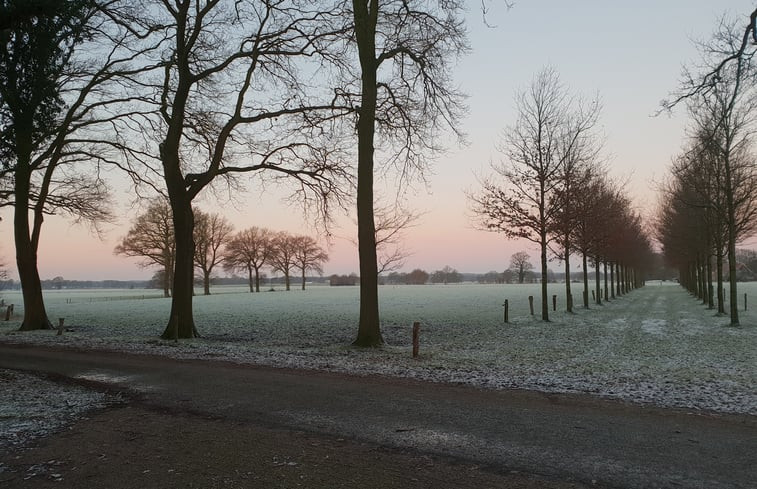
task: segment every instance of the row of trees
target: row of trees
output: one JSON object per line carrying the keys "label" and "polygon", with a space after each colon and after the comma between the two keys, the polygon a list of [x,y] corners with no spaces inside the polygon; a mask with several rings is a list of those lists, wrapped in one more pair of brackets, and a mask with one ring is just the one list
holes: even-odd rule
{"label": "row of trees", "polygon": [[[201,275],[205,295],[209,295],[212,274],[220,265],[228,272],[247,272],[250,291],[260,292],[260,281],[262,270],[268,268],[284,275],[286,290],[290,290],[290,277],[294,271],[300,270],[304,291],[306,271],[315,271],[321,275],[323,263],[328,260],[328,255],[313,237],[272,231],[265,228],[253,227],[235,232],[228,220],[218,214],[193,209],[195,220],[193,239],[194,246],[193,263]],[[171,296],[174,288],[173,280],[176,257],[176,240],[172,223],[172,210],[165,200],[157,199],[152,202],[143,214],[139,215],[128,232],[114,250],[116,254],[142,258],[140,264],[145,267],[160,266],[161,270],[157,274],[166,297]]]}
{"label": "row of trees", "polygon": [[[757,111],[757,92],[754,84],[757,72],[754,58],[757,48],[748,41],[755,30],[754,22],[757,14],[755,9],[745,29],[736,21],[723,19],[711,40],[701,45],[702,61],[696,69],[685,69],[681,87],[673,100],[665,104],[668,109],[684,103],[690,121],[689,138],[681,153],[673,162],[670,179],[663,190],[658,213],[656,231],[667,261],[679,269],[682,284],[721,314],[725,314],[724,295],[724,265],[726,261],[730,287],[730,322],[734,325],[740,324],[737,303],[737,243],[757,232],[757,166],[754,153],[755,115]],[[716,278],[716,287],[712,280],[713,274]]]}
{"label": "row of trees", "polygon": [[[553,254],[565,263],[565,277],[570,277],[570,261],[573,254],[581,255],[584,274],[583,305],[589,307],[588,264],[592,263],[595,269],[596,301],[601,304],[601,270],[604,266],[604,279],[605,298],[643,283],[643,272],[652,250],[639,215],[632,210],[631,203],[620,187],[607,177],[600,160],[601,140],[597,130],[601,106],[597,98],[586,100],[570,92],[553,69],[547,68],[536,75],[530,87],[516,95],[517,121],[506,129],[498,149],[505,156],[504,161],[492,164],[493,176],[483,179],[480,190],[468,193],[477,223],[484,230],[502,233],[508,238],[529,240],[539,246],[541,271],[541,316],[544,321],[550,320],[547,290],[547,266],[549,255]],[[567,311],[572,312],[573,304],[570,280],[566,280]]]}
{"label": "row of trees", "polygon": [[196,219],[192,204],[200,193],[225,185],[233,196],[252,178],[292,183],[293,195],[307,211],[328,222],[334,203],[342,206],[353,197],[357,208],[361,285],[361,311],[356,344],[367,346],[382,344],[378,311],[374,171],[396,168],[400,186],[426,168],[428,156],[437,151],[440,131],[456,127],[463,110],[462,97],[451,83],[450,68],[467,48],[461,1],[281,0],[9,0],[1,3],[2,35],[0,39],[0,205],[13,206],[16,261],[24,295],[23,330],[51,327],[44,307],[37,265],[37,252],[45,214],[64,212],[96,224],[112,217],[103,170],[106,165],[128,172],[139,195],[146,190],[165,195],[170,206],[174,241],[171,311],[162,337],[189,338],[197,335],[192,310]]}

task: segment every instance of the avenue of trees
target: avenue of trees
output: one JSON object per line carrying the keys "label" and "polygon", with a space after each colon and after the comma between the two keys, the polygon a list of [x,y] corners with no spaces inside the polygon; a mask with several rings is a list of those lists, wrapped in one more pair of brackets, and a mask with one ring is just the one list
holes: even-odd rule
{"label": "avenue of trees", "polygon": [[[668,263],[678,268],[682,284],[720,314],[726,314],[724,291],[724,273],[726,269],[729,282],[728,314],[732,325],[739,325],[737,278],[738,259],[736,246],[738,242],[753,235],[757,229],[757,164],[754,153],[755,115],[757,108],[755,85],[757,70],[754,59],[757,49],[749,40],[754,36],[756,9],[745,28],[737,21],[723,19],[710,40],[700,46],[702,61],[696,68],[684,69],[682,82],[675,99],[664,104],[668,108],[684,104],[690,121],[688,141],[672,165],[671,176],[662,195],[657,218],[656,231]],[[714,274],[716,285],[711,282]]]}
{"label": "avenue of trees", "polygon": [[[586,100],[571,93],[553,69],[547,68],[536,75],[530,87],[516,95],[517,117],[515,123],[506,129],[499,147],[504,159],[492,165],[493,176],[481,180],[481,189],[469,193],[473,211],[480,229],[504,234],[507,238],[528,240],[539,246],[541,275],[541,317],[545,322],[549,320],[547,263],[551,252],[565,263],[565,277],[570,277],[570,260],[573,253],[582,256],[584,275],[584,307],[589,308],[588,261],[592,262],[596,270],[596,302],[602,303],[600,266],[611,269],[610,282],[604,273],[606,297],[642,284],[644,265],[651,252],[651,244],[629,201],[610,182],[599,161],[601,141],[596,129],[601,105],[596,99]],[[566,279],[567,310],[572,311],[571,281]],[[513,257],[515,268],[525,260]]]}

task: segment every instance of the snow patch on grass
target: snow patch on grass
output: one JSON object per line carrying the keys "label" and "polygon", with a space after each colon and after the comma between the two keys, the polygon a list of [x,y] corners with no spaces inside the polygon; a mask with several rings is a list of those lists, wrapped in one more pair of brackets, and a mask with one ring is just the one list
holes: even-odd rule
{"label": "snow patch on grass", "polygon": [[0,450],[14,449],[27,444],[33,440],[59,430],[80,418],[89,410],[104,407],[116,401],[115,397],[76,386],[53,382],[30,374],[0,369]]}

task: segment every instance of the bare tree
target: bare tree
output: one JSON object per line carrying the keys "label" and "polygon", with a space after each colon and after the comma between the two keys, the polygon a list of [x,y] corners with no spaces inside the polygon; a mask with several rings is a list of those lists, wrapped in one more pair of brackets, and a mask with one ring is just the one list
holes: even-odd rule
{"label": "bare tree", "polygon": [[171,278],[173,274],[175,255],[175,242],[173,230],[171,209],[165,199],[158,197],[152,201],[145,212],[137,217],[126,235],[114,249],[114,253],[126,256],[143,258],[139,265],[144,267],[161,266],[163,274],[163,291],[165,297],[169,297],[171,293]]}
{"label": "bare tree", "polygon": [[527,272],[533,269],[533,265],[530,261],[530,255],[524,251],[520,251],[512,255],[510,263],[510,269],[514,271],[517,275],[518,279],[518,283],[523,284]]}
{"label": "bare tree", "polygon": [[156,175],[161,175],[172,207],[177,246],[172,307],[162,338],[190,338],[197,335],[192,309],[193,261],[195,219],[191,205],[199,193],[215,183],[228,183],[243,175],[282,179],[292,183],[296,194],[306,210],[328,216],[332,198],[341,198],[347,173],[339,153],[340,145],[331,126],[335,118],[349,111],[335,109],[334,94],[306,82],[313,74],[322,70],[332,38],[332,29],[343,30],[331,10],[324,9],[323,3],[296,0],[249,2],[230,0],[188,0],[180,2],[152,3],[135,22],[141,22],[150,29],[162,48],[163,78],[155,87],[159,116],[141,121],[141,132],[148,145],[155,145],[153,135],[157,134],[159,153],[151,167]]}
{"label": "bare tree", "polygon": [[44,304],[37,264],[37,254],[45,215],[58,212],[94,224],[110,219],[109,192],[99,173],[98,164],[112,161],[112,151],[119,149],[111,130],[122,113],[117,107],[125,105],[125,96],[114,87],[127,85],[134,68],[128,66],[134,54],[129,45],[135,33],[118,22],[122,1],[62,0],[58,2],[42,2],[38,0],[10,0],[0,5],[3,26],[0,46],[0,180],[13,183],[0,189],[1,205],[14,207],[14,236],[18,271],[23,290],[24,312],[21,330],[51,328]]}
{"label": "bare tree", "polygon": [[294,267],[300,270],[302,282],[301,285],[302,290],[305,290],[306,280],[306,271],[313,270],[320,274],[323,274],[323,265],[328,259],[328,255],[324,249],[320,247],[314,238],[307,236],[295,236],[293,241],[294,251]]}
{"label": "bare tree", "polygon": [[374,209],[374,176],[375,164],[374,149],[378,147],[389,156],[389,164],[398,167],[402,178],[416,171],[422,171],[426,164],[426,155],[437,150],[437,135],[442,128],[451,128],[455,131],[462,108],[460,95],[452,86],[450,72],[452,64],[467,48],[465,31],[462,20],[463,2],[451,1],[388,0],[384,2],[365,0],[343,2],[344,10],[350,13],[353,27],[347,38],[357,52],[359,68],[351,78],[344,92],[354,94],[352,103],[357,113],[357,136],[358,142],[357,191],[358,245],[360,268],[360,320],[355,346],[377,346],[383,343],[380,327],[378,299],[378,266]]}
{"label": "bare tree", "polygon": [[406,260],[412,253],[403,246],[404,233],[407,229],[415,226],[420,217],[419,213],[408,210],[398,205],[379,207],[374,211],[375,222],[378,274],[400,270],[404,265]]}
{"label": "bare tree", "polygon": [[260,292],[260,273],[264,265],[268,264],[272,251],[272,232],[265,228],[251,227],[235,234],[228,242],[225,248],[224,259],[224,267],[227,271],[244,270],[248,273],[250,292]]}
{"label": "bare tree", "polygon": [[210,295],[210,283],[211,275],[216,266],[222,263],[224,256],[222,248],[227,242],[233,230],[232,225],[221,215],[214,213],[206,213],[194,208],[195,223],[194,232],[195,249],[194,254],[194,262],[202,274],[203,290],[204,295]]}
{"label": "bare tree", "polygon": [[271,241],[272,247],[272,251],[270,255],[269,262],[272,270],[281,272],[284,276],[285,282],[285,289],[290,292],[291,286],[291,271],[295,268],[296,260],[297,238],[288,233],[284,232],[277,232],[273,237]]}

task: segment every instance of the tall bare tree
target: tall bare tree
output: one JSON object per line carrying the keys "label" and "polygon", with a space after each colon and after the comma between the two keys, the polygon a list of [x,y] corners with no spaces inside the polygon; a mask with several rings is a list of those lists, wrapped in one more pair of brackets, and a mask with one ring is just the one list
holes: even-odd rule
{"label": "tall bare tree", "polygon": [[263,267],[268,264],[272,253],[272,241],[273,233],[266,228],[252,227],[235,234],[228,242],[225,248],[224,259],[224,268],[228,271],[243,270],[248,273],[250,292],[260,292],[260,273]]}
{"label": "tall bare tree", "polygon": [[323,274],[323,265],[328,259],[328,255],[315,239],[309,236],[295,236],[293,241],[294,249],[294,267],[301,271],[301,289],[305,291],[306,281],[306,271],[313,270],[320,274]]}
{"label": "tall bare tree", "polygon": [[212,273],[216,266],[223,262],[224,254],[222,247],[226,245],[233,231],[233,227],[226,218],[216,213],[206,213],[194,208],[195,223],[194,232],[195,249],[194,254],[194,263],[202,274],[203,288],[204,295],[210,295],[210,281]]}
{"label": "tall bare tree", "polygon": [[138,216],[129,230],[114,249],[114,253],[125,256],[142,258],[140,266],[145,267],[160,266],[163,274],[163,290],[165,298],[171,296],[171,279],[173,275],[175,252],[175,242],[173,230],[171,209],[164,198],[158,197],[152,201],[144,213]]}
{"label": "tall bare tree", "polygon": [[450,72],[453,63],[468,48],[462,19],[463,1],[386,0],[382,2],[369,0],[353,0],[343,3],[344,10],[350,13],[353,29],[348,38],[354,45],[360,65],[345,91],[356,95],[352,103],[358,115],[357,128],[358,150],[357,187],[358,246],[360,265],[360,317],[357,337],[354,344],[361,346],[377,346],[383,343],[379,322],[377,246],[374,212],[374,173],[376,166],[374,151],[377,147],[389,155],[388,164],[397,167],[403,177],[424,169],[427,155],[438,150],[437,137],[440,130],[451,127],[455,133],[462,110],[462,97],[452,86]]}
{"label": "tall bare tree", "polygon": [[172,307],[162,338],[191,338],[197,334],[192,309],[193,260],[195,218],[191,205],[199,193],[215,183],[225,183],[242,175],[277,178],[293,183],[295,192],[308,210],[328,215],[331,198],[340,196],[345,186],[342,180],[348,178],[330,124],[342,113],[334,109],[334,93],[305,82],[320,71],[334,29],[344,30],[323,3],[301,0],[262,1],[208,0],[168,0],[150,4],[135,21],[148,27],[162,49],[163,78],[155,87],[159,116],[142,121],[141,130],[148,146],[154,145],[153,134],[159,140],[154,173],[162,177],[172,209],[177,246]]}
{"label": "tall bare tree", "polygon": [[118,144],[102,135],[109,135],[125,96],[116,92],[115,85],[127,83],[128,65],[134,55],[128,45],[134,33],[117,22],[122,2],[99,0],[8,0],[0,4],[0,14],[3,24],[0,37],[0,180],[13,183],[0,189],[2,206],[14,206],[14,236],[18,271],[23,290],[24,312],[21,330],[51,328],[44,304],[38,270],[37,254],[45,215],[58,212],[95,224],[109,218],[108,192],[96,165],[109,160]]}

